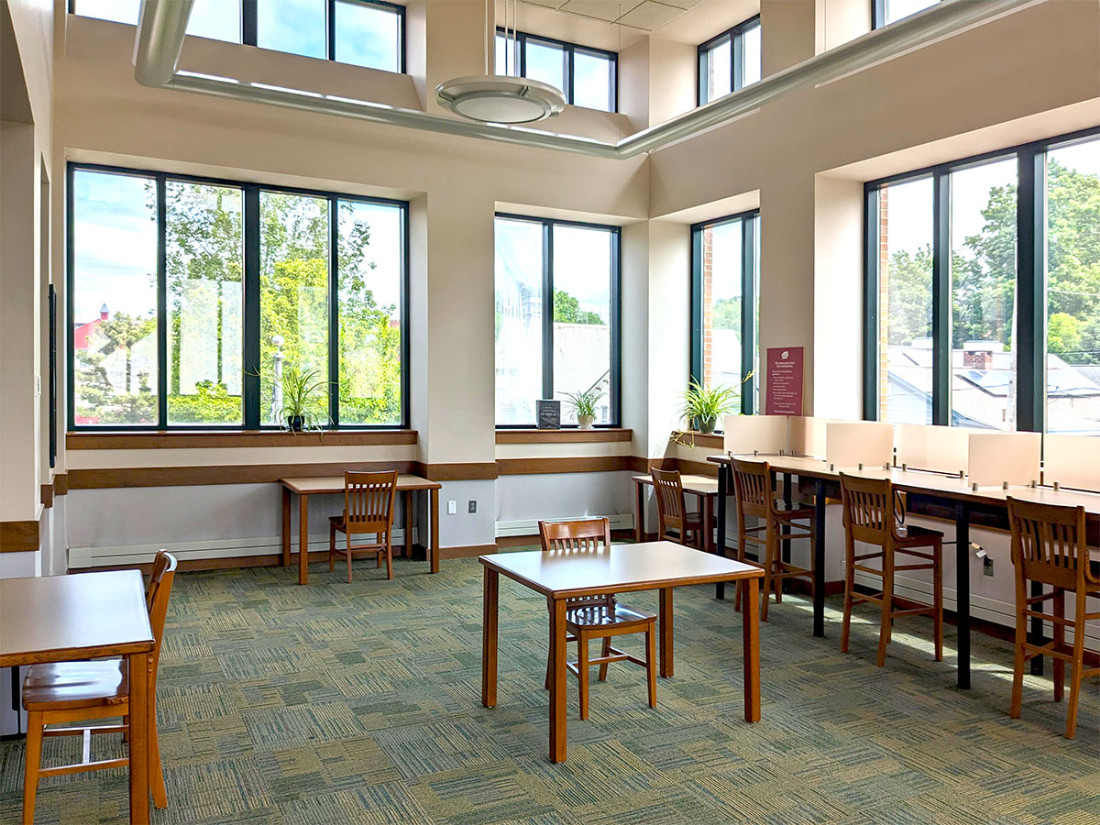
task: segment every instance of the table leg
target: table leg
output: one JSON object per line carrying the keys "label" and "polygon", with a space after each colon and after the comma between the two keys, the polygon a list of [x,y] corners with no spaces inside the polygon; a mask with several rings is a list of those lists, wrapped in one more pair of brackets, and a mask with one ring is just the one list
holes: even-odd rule
{"label": "table leg", "polygon": [[665,677],[672,677],[674,673],[673,614],[673,588],[662,588],[659,592],[659,608],[660,676]]}
{"label": "table leg", "polygon": [[644,486],[643,482],[635,481],[635,514],[634,539],[636,543],[641,543],[644,539],[644,519],[645,511]]}
{"label": "table leg", "polygon": [[[726,465],[720,464],[718,468],[718,490],[716,499],[717,517],[717,524],[716,547],[720,555],[725,556],[727,547],[726,542],[726,498],[728,494],[727,471]],[[715,598],[724,599],[725,591],[724,582],[716,585]]]}
{"label": "table leg", "polygon": [[146,823],[150,822],[149,797],[149,771],[150,753],[149,746],[150,716],[153,703],[149,701],[149,671],[152,665],[150,653],[145,652],[128,656],[130,695],[129,781],[130,801],[130,823]]}
{"label": "table leg", "polygon": [[743,618],[743,642],[745,709],[745,719],[749,722],[758,722],[761,717],[760,679],[759,660],[759,611],[758,607],[759,577],[755,577],[745,580],[748,595],[742,600]]}
{"label": "table leg", "polygon": [[567,727],[566,704],[566,599],[553,599],[552,604],[550,627],[551,679],[549,725],[549,741],[550,761],[557,764],[566,760],[566,739]]}
{"label": "table leg", "polygon": [[413,546],[412,542],[413,524],[413,491],[405,491],[404,495],[405,523],[405,541],[404,552],[406,559],[411,559]]}
{"label": "table leg", "polygon": [[431,489],[429,497],[430,543],[428,550],[430,569],[430,573],[438,573],[440,560],[439,533],[439,489]]}
{"label": "table leg", "polygon": [[302,492],[299,496],[299,584],[304,585],[308,583],[308,500],[309,496]]}
{"label": "table leg", "polygon": [[[784,504],[789,509],[792,504],[792,478],[790,473],[782,473],[783,479],[782,491]],[[788,538],[782,538],[782,546],[781,555],[782,561],[786,564],[791,563],[791,540]],[[789,535],[790,531],[790,526],[783,524],[781,530],[781,535]],[[780,580],[777,585],[782,588],[783,580]]]}
{"label": "table leg", "polygon": [[970,582],[969,559],[969,511],[965,502],[957,502],[956,507],[956,597],[958,668],[957,684],[960,689],[969,689],[971,685],[970,658]]}
{"label": "table leg", "polygon": [[483,597],[483,649],[482,672],[482,704],[489,708],[495,707],[497,699],[496,692],[497,684],[499,573],[495,570],[485,567],[484,572]]}
{"label": "table leg", "polygon": [[815,482],[814,571],[814,583],[813,606],[814,619],[813,635],[817,637],[824,637],[825,574],[826,510],[825,480],[818,478]]}
{"label": "table leg", "polygon": [[290,489],[284,486],[282,491],[282,566],[289,566],[291,553],[291,494]]}

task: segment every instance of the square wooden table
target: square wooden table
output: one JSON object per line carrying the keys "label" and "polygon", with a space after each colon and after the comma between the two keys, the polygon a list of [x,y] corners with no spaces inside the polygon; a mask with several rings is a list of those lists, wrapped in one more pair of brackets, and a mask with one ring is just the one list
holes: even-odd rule
{"label": "square wooden table", "polygon": [[[297,494],[299,498],[299,584],[308,584],[308,500],[311,495],[343,494],[345,485],[344,477],[340,476],[280,479],[282,490],[282,566],[290,565],[291,549],[291,494]],[[406,522],[405,529],[405,543],[406,555],[412,550],[412,496],[415,491],[429,491],[429,507],[430,539],[426,542],[430,573],[439,572],[438,495],[442,485],[438,482],[411,475],[398,475],[397,492],[405,495]]]}
{"label": "square wooden table", "polygon": [[149,693],[149,674],[155,642],[149,620],[142,575],[137,569],[36,578],[0,579],[0,667],[83,660],[98,657],[124,656],[128,659],[130,693],[129,786],[131,823],[149,823],[149,732],[155,723],[155,700]]}
{"label": "square wooden table", "polygon": [[484,707],[495,707],[497,682],[499,575],[506,576],[547,597],[550,605],[551,667],[549,742],[550,761],[557,763],[566,759],[566,605],[569,598],[659,589],[659,616],[660,674],[665,677],[673,676],[673,588],[684,585],[744,581],[749,589],[744,604],[743,638],[745,719],[752,723],[760,720],[758,588],[763,569],[663,540],[584,551],[546,552],[540,550],[497,554],[478,557],[484,568],[482,699]]}

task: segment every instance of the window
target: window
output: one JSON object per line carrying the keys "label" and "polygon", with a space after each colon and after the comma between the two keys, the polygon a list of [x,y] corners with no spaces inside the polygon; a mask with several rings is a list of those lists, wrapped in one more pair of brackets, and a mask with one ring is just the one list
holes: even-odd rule
{"label": "window", "polygon": [[319,424],[392,427],[407,423],[406,243],[408,206],[403,203],[75,164],[70,167],[70,426],[124,428],[281,427],[284,393],[293,374],[307,376],[316,387],[313,417]]}
{"label": "window", "polygon": [[604,51],[518,32],[513,43],[511,35],[506,38],[503,31],[498,29],[496,39],[496,74],[519,76],[547,83],[562,91],[568,104],[611,112],[617,111],[617,55],[613,52]]}
{"label": "window", "polygon": [[755,372],[757,368],[758,338],[759,248],[759,214],[756,210],[692,226],[692,304],[691,379],[708,387],[724,385],[738,392],[741,400],[740,412],[751,415],[757,407]]}
{"label": "window", "polygon": [[[187,34],[233,42],[392,72],[404,72],[404,7],[378,0],[204,0],[195,0],[188,23]],[[71,0],[71,9],[74,14],[137,25],[141,0]]]}
{"label": "window", "polygon": [[873,28],[878,28],[893,23],[939,3],[941,0],[872,0]]}
{"label": "window", "polygon": [[1002,153],[965,160],[867,186],[867,306],[874,310],[866,316],[865,417],[883,420],[1100,435],[1100,251],[1095,230],[1100,223],[1100,139],[1095,131],[1027,145]]}
{"label": "window", "polygon": [[[566,394],[594,390],[602,394],[597,407],[596,424],[617,426],[619,422],[619,228],[499,214],[495,221],[495,293],[496,419],[498,427],[536,425],[535,401],[540,398],[565,400]],[[577,423],[566,405],[562,405],[562,422]]]}
{"label": "window", "polygon": [[698,46],[698,103],[702,105],[760,80],[762,70],[760,17],[756,16]]}

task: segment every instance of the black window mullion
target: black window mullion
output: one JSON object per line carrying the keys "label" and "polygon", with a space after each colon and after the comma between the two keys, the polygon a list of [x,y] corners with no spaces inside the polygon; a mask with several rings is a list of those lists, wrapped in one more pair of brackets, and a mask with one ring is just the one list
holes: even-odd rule
{"label": "black window mullion", "polygon": [[552,224],[548,221],[543,221],[543,338],[543,397],[551,400],[554,396],[554,334],[553,257],[554,253]]}
{"label": "black window mullion", "polygon": [[401,231],[402,235],[402,256],[401,335],[401,391],[402,395],[401,408],[401,428],[410,427],[410,378],[409,374],[410,358],[410,277],[410,264],[411,250],[409,222],[410,218],[408,205],[402,207]]}
{"label": "black window mullion", "polygon": [[864,215],[864,287],[863,296],[864,314],[863,337],[863,419],[873,421],[879,419],[880,391],[879,381],[880,337],[879,321],[880,247],[880,188],[868,187],[865,194]]}
{"label": "black window mullion", "polygon": [[167,316],[166,261],[167,229],[166,177],[159,174],[156,179],[157,253],[157,360],[158,426],[164,429],[168,424]]}
{"label": "black window mullion", "polygon": [[692,226],[691,313],[691,327],[690,380],[703,384],[703,338],[704,334],[703,287],[703,239],[707,228],[703,225]]}
{"label": "black window mullion", "polygon": [[932,415],[932,424],[948,426],[951,422],[952,291],[950,219],[951,215],[950,172],[940,172],[934,176],[933,212],[933,273],[932,280],[933,302]]}
{"label": "black window mullion", "polygon": [[75,328],[74,311],[75,253],[75,199],[74,182],[76,167],[69,163],[66,172],[66,249],[65,253],[66,269],[66,354],[67,384],[66,391],[67,407],[66,416],[68,429],[75,430],[75,349],[74,332]]}
{"label": "black window mullion", "polygon": [[886,0],[872,0],[872,29],[876,29],[886,25]]}
{"label": "black window mullion", "polygon": [[617,228],[611,232],[612,259],[609,275],[611,279],[610,295],[611,299],[610,315],[611,337],[609,402],[610,406],[610,419],[608,423],[613,427],[621,424],[621,307],[621,230]]}
{"label": "black window mullion", "polygon": [[565,78],[565,93],[567,97],[567,101],[570,105],[574,104],[575,96],[574,82],[575,62],[575,49],[571,46],[563,49],[564,65],[563,69]]}
{"label": "black window mullion", "polygon": [[327,59],[331,61],[335,61],[336,28],[335,21],[335,14],[336,0],[328,0],[326,4],[326,49]]}
{"label": "black window mullion", "polygon": [[243,187],[244,261],[244,309],[242,350],[244,365],[242,383],[245,425],[245,429],[258,429],[260,425],[261,400],[260,393],[260,191],[258,186],[247,184]]}
{"label": "black window mullion", "polygon": [[339,360],[340,356],[339,341],[339,200],[332,196],[329,200],[329,216],[330,226],[329,238],[328,307],[329,311],[328,328],[329,339],[328,362],[328,385],[329,389],[328,412],[331,425],[335,427],[340,424],[339,411]]}
{"label": "black window mullion", "polygon": [[730,35],[731,47],[731,91],[737,91],[743,87],[744,63],[744,53],[743,32],[739,30]]}
{"label": "black window mullion", "polygon": [[1046,394],[1046,348],[1045,344],[1046,294],[1046,151],[1035,147],[1024,147],[1018,154],[1017,220],[1016,327],[1017,373],[1016,428],[1021,431],[1043,432],[1045,428]]}
{"label": "black window mullion", "polygon": [[742,259],[741,344],[741,371],[740,382],[741,414],[750,415],[754,413],[755,387],[754,369],[755,365],[756,318],[755,307],[756,238],[757,220],[755,216],[742,219]]}
{"label": "black window mullion", "polygon": [[242,6],[242,41],[244,45],[256,46],[258,39],[258,23],[257,0],[241,0]]}

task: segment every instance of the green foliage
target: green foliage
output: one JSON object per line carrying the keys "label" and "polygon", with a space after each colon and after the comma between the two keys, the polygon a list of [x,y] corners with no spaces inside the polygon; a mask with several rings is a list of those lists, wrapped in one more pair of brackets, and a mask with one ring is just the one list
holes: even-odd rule
{"label": "green foliage", "polygon": [[595,387],[573,393],[563,393],[567,401],[568,407],[573,410],[576,417],[596,417],[596,406],[605,393]]}
{"label": "green foliage", "polygon": [[289,424],[292,419],[299,419],[305,429],[316,429],[328,420],[326,405],[327,385],[316,370],[303,371],[293,366],[284,367],[281,384],[283,396],[281,408],[278,412],[278,416]]}
{"label": "green foliage", "polygon": [[693,380],[682,396],[681,417],[689,429],[695,427],[704,431],[712,430],[718,417],[732,411],[735,407],[740,397],[737,389],[724,384],[707,387]]}
{"label": "green foliage", "polygon": [[578,299],[563,290],[554,289],[554,322],[559,323],[585,324],[600,325],[605,323],[599,314],[594,312],[581,310]]}
{"label": "green foliage", "polygon": [[740,296],[730,298],[723,298],[714,302],[712,310],[711,328],[717,330],[721,329],[730,330],[741,330],[741,310],[742,302]]}
{"label": "green foliage", "polygon": [[[89,342],[89,350],[77,352],[77,416],[96,419],[101,424],[130,424],[157,423],[157,400],[150,384],[148,372],[133,373],[133,348],[141,341],[153,333],[156,327],[156,319],[132,316],[125,313],[117,313],[113,318],[99,323]],[[116,387],[110,379],[109,371],[118,372],[121,366],[121,380]],[[136,378],[137,392],[132,392]],[[113,364],[112,370],[108,370],[109,362]]]}
{"label": "green foliage", "polygon": [[194,394],[170,394],[168,399],[169,421],[174,424],[186,423],[205,424],[227,423],[240,421],[242,414],[242,400],[240,396],[229,395],[225,384],[216,384],[209,380],[196,381]]}

